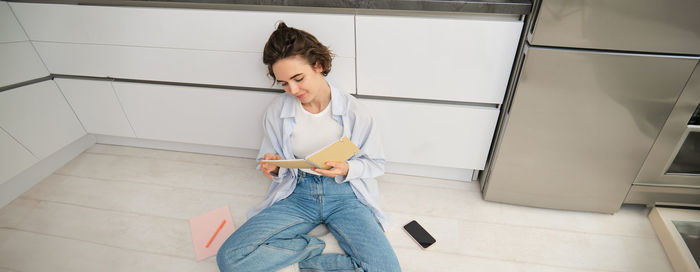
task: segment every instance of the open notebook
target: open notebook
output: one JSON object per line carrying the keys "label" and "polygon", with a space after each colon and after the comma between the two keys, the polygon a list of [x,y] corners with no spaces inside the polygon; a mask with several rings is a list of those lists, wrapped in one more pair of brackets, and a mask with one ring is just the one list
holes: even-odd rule
{"label": "open notebook", "polygon": [[329,169],[332,167],[324,165],[326,161],[345,161],[352,157],[356,153],[360,152],[360,149],[348,138],[344,136],[343,138],[325,147],[320,150],[309,155],[305,159],[283,160],[260,160],[261,163],[266,162],[284,168],[312,168]]}

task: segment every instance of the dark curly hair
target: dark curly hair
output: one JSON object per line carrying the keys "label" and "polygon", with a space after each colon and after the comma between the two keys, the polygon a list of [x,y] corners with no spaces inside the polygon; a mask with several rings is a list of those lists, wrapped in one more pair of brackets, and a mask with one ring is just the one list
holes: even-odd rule
{"label": "dark curly hair", "polygon": [[268,73],[274,80],[276,78],[272,69],[273,64],[282,59],[299,55],[305,58],[312,67],[318,62],[323,69],[322,74],[326,77],[331,69],[331,63],[333,55],[327,47],[321,43],[312,35],[305,31],[289,27],[283,22],[279,22],[277,28],[270,36],[264,47],[263,56],[263,63],[267,65],[268,69]]}

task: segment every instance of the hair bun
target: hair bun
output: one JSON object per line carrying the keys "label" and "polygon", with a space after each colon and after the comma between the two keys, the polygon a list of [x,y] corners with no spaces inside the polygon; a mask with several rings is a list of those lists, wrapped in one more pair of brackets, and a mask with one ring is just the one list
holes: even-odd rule
{"label": "hair bun", "polygon": [[288,28],[288,27],[283,21],[279,21],[278,20],[276,29],[278,30]]}

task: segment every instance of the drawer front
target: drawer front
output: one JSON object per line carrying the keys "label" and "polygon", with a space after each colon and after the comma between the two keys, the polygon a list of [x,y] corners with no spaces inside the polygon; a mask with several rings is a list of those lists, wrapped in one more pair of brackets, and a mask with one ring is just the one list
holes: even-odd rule
{"label": "drawer front", "polygon": [[0,126],[30,151],[36,157],[41,160],[83,136],[86,134],[71,108],[64,98],[54,82],[50,80],[0,92]]}
{"label": "drawer front", "polygon": [[694,0],[617,0],[613,1],[595,0],[544,0],[541,5],[531,42],[536,45],[559,46],[581,48],[606,49],[649,52],[661,52],[685,54],[700,54],[700,1]]}
{"label": "drawer front", "polygon": [[393,162],[437,166],[466,169],[474,169],[483,170],[499,112],[496,108],[409,102],[366,99],[361,99],[362,103],[370,109],[378,125],[383,143],[387,160]]}
{"label": "drawer front", "polygon": [[356,20],[357,28],[357,80],[358,94],[382,96],[501,104],[513,62],[523,22],[514,19],[494,18],[426,18],[358,15]]}
{"label": "drawer front", "polygon": [[136,7],[109,7],[53,4],[11,3],[12,7],[31,40],[61,42],[179,48],[244,52],[262,52],[265,43],[278,21],[282,20],[289,26],[309,31],[338,55],[344,57],[354,57],[354,19],[352,14],[331,14],[251,11]]}
{"label": "drawer front", "polygon": [[64,95],[88,133],[109,135],[127,137],[134,137],[134,134],[112,86],[110,81],[78,80],[57,78],[55,80]]}
{"label": "drawer front", "polygon": [[48,76],[49,74],[42,62],[29,41],[21,41],[23,42],[0,43],[0,87],[18,83],[42,77]]}
{"label": "drawer front", "polygon": [[26,41],[27,39],[21,27],[18,23],[7,2],[0,2],[0,43],[9,42]]}
{"label": "drawer front", "polygon": [[[35,42],[35,46],[42,57],[51,73],[62,74],[164,81],[265,88],[272,88],[273,80],[267,77],[267,68],[261,61],[261,53],[210,51],[178,49],[104,45],[55,43],[51,42]],[[327,78],[338,87],[348,92],[354,92],[355,87],[354,74],[354,59],[337,57],[333,63],[333,69]]]}
{"label": "drawer front", "polygon": [[134,83],[116,82],[113,85],[138,138],[241,148],[259,149],[263,134],[262,121],[264,112],[267,107],[279,94],[275,93],[204,88]]}
{"label": "drawer front", "polygon": [[9,135],[4,130],[0,129],[0,153],[0,172],[0,185],[12,178],[31,166],[38,161],[33,155],[18,142]]}

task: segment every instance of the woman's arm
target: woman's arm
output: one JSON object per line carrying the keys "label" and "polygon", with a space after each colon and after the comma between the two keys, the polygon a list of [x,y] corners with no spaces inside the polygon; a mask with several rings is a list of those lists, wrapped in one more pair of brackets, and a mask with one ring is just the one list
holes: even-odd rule
{"label": "woman's arm", "polygon": [[[275,120],[269,119],[275,114],[269,114],[269,110],[267,110],[263,118],[263,138],[259,152],[257,156],[257,162],[263,159],[267,160],[272,159],[283,159],[280,155],[282,153],[280,141],[276,136],[278,132],[275,128],[280,126],[275,126]],[[266,163],[260,163],[257,167],[266,177],[271,178],[275,181],[279,181],[279,175],[280,168]]]}
{"label": "woman's arm", "polygon": [[352,131],[351,139],[361,151],[346,162],[328,162],[325,164],[334,167],[328,170],[318,169],[311,169],[322,175],[332,177],[339,183],[359,178],[374,178],[384,174],[384,169],[385,159],[380,139],[379,133],[374,120],[366,111],[361,111],[356,113]]}
{"label": "woman's arm", "polygon": [[359,178],[375,178],[384,174],[385,158],[383,148],[381,142],[379,132],[376,123],[372,117],[367,115],[363,120],[356,120],[356,125],[351,139],[359,147],[361,151],[348,161],[349,169],[348,173],[342,180],[336,179],[337,182],[347,181]]}

